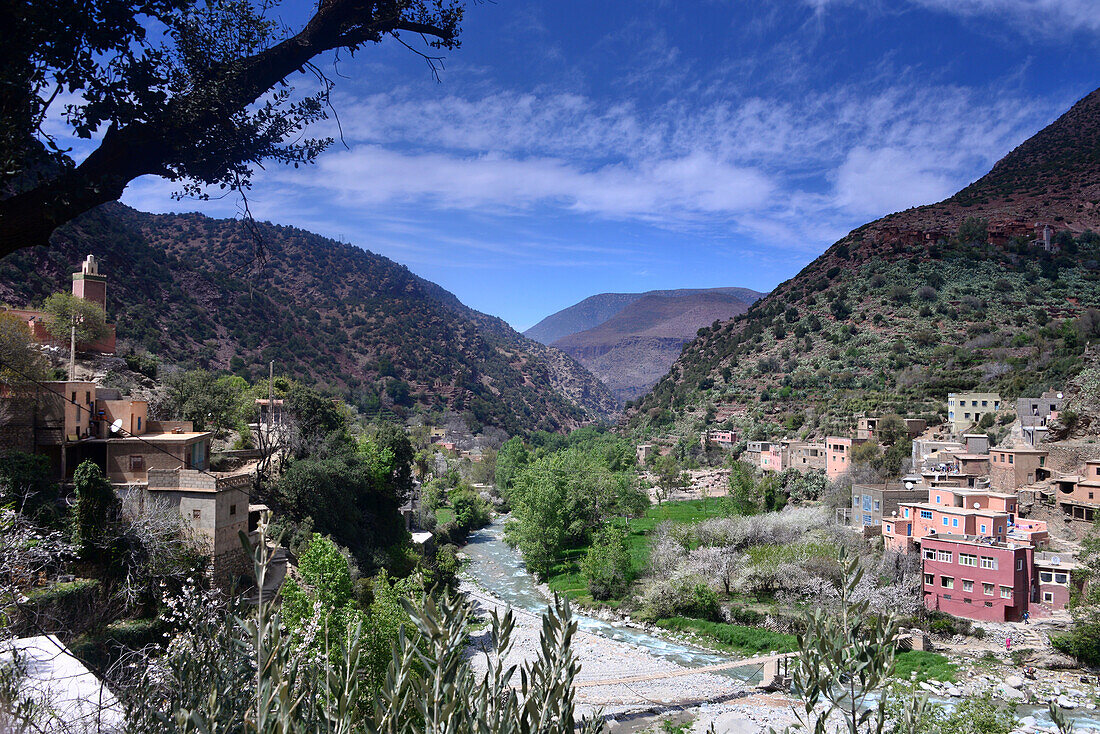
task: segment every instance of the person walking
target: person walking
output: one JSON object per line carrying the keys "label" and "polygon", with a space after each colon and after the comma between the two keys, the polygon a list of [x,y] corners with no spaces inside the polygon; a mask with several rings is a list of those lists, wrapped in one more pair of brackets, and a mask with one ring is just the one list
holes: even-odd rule
{"label": "person walking", "polygon": [[1023,615],[1022,614],[1023,621],[1025,625],[1029,624],[1029,619],[1030,615],[1029,611],[1024,610]]}
{"label": "person walking", "polygon": [[1005,642],[1006,648],[1006,652],[1010,652],[1011,650],[1011,636],[1007,634]]}

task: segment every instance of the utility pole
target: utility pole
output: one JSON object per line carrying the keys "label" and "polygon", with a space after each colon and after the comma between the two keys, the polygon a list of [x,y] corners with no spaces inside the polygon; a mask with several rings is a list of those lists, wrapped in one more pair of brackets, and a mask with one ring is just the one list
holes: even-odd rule
{"label": "utility pole", "polygon": [[71,326],[70,352],[69,369],[68,378],[70,382],[75,380],[75,352],[76,340],[75,319]]}
{"label": "utility pole", "polygon": [[268,409],[269,426],[274,423],[274,409],[273,386],[273,366],[274,362],[272,359],[269,363],[269,411]]}

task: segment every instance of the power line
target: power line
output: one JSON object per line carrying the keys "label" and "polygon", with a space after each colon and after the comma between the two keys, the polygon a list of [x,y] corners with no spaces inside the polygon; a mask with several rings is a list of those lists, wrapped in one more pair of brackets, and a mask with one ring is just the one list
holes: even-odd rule
{"label": "power line", "polygon": [[[0,369],[8,369],[44,390],[57,396],[64,402],[71,404],[79,410],[88,410],[93,420],[97,420],[91,410],[86,405],[82,405],[66,396],[49,385],[29,375],[17,368],[0,361]],[[178,457],[166,449],[146,440],[119,427],[116,432],[126,433],[128,438],[132,438],[153,449],[169,456],[180,462]],[[190,468],[216,480],[218,476],[205,470],[192,467]]]}

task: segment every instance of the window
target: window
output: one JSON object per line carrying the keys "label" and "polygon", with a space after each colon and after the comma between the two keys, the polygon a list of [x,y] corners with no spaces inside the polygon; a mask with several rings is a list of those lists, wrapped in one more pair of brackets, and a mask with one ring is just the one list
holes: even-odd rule
{"label": "window", "polygon": [[1050,604],[1054,602],[1053,593],[1051,592],[1043,592],[1043,602]]}
{"label": "window", "polygon": [[192,518],[195,520],[200,520],[201,518],[201,510],[199,509],[193,509],[192,514]]}
{"label": "window", "polygon": [[870,525],[874,524],[872,515],[866,514],[863,517],[863,525]]}
{"label": "window", "polygon": [[967,592],[972,592],[974,588],[974,582],[971,580],[963,580],[963,590]]}
{"label": "window", "polygon": [[981,568],[986,569],[993,570],[997,570],[997,563],[995,558],[991,557],[981,556]]}
{"label": "window", "polygon": [[944,527],[949,525],[949,518],[945,516],[945,517],[942,518]]}
{"label": "window", "polygon": [[893,532],[893,528],[891,524],[887,523],[885,526],[885,532],[887,533],[891,533]]}
{"label": "window", "polygon": [[72,391],[71,396],[71,403],[76,403],[77,401],[77,395],[76,391]]}
{"label": "window", "polygon": [[1012,598],[1013,591],[1011,587],[1001,586],[1000,589],[1000,594],[1001,598]]}
{"label": "window", "polygon": [[1023,559],[1017,559],[1016,570],[1018,571],[1022,571],[1024,567],[1024,563]]}
{"label": "window", "polygon": [[924,554],[927,559],[931,560],[935,560],[936,552],[931,549],[927,549]]}
{"label": "window", "polygon": [[139,454],[131,454],[129,457],[129,469],[132,471],[145,471],[145,463],[144,456]]}
{"label": "window", "polygon": [[[904,513],[903,517],[905,518],[909,518],[910,509],[908,508],[904,508]],[[1091,497],[1091,492],[1090,494],[1090,499]]]}
{"label": "window", "polygon": [[964,415],[965,418],[968,419],[972,416],[971,415],[969,412],[965,412]]}
{"label": "window", "polygon": [[939,504],[941,503],[941,499],[940,495],[936,495],[936,503]]}
{"label": "window", "polygon": [[881,509],[880,502],[878,501],[874,501],[874,511],[875,509],[877,511]]}
{"label": "window", "polygon": [[988,596],[992,596],[994,592],[994,585],[991,583],[983,583],[982,585],[983,589],[983,593]]}
{"label": "window", "polygon": [[949,551],[940,550],[937,557],[939,561],[944,562],[950,563],[952,560],[952,553]]}
{"label": "window", "polygon": [[926,573],[924,576],[924,583],[927,585],[934,585],[934,575]]}
{"label": "window", "polygon": [[952,595],[950,594],[943,594],[943,598],[947,600],[951,600],[952,599]]}
{"label": "window", "polygon": [[920,510],[920,517],[923,519],[932,519],[933,516],[932,511],[924,510]]}
{"label": "window", "polygon": [[952,518],[952,527],[958,528],[958,518]]}
{"label": "window", "polygon": [[137,430],[141,432],[142,423],[142,419],[139,415],[137,418]]}
{"label": "window", "polygon": [[960,553],[959,556],[959,563],[960,565],[976,567],[977,565],[977,556],[972,554]]}
{"label": "window", "polygon": [[236,504],[231,504],[229,508],[229,515],[234,516],[232,515],[236,515],[236,508],[237,508]]}
{"label": "window", "polygon": [[1053,580],[1053,576],[1052,572],[1046,571],[1042,571],[1044,572],[1040,572],[1040,579],[1042,583],[1051,583]]}
{"label": "window", "polygon": [[863,495],[862,502],[864,511],[870,512],[872,508],[872,497],[869,495]]}
{"label": "window", "polygon": [[968,598],[964,598],[963,601],[966,604],[972,604],[972,599]]}
{"label": "window", "polygon": [[993,603],[989,601],[986,601],[984,604],[985,607],[992,607],[993,605]]}
{"label": "window", "polygon": [[985,524],[981,524],[980,527],[980,532],[984,535],[987,531],[987,527]]}
{"label": "window", "polygon": [[952,589],[954,585],[954,577],[941,576],[941,587],[948,589]]}
{"label": "window", "polygon": [[1067,574],[1063,573],[1055,573],[1054,577],[1055,583],[1060,584],[1066,584],[1068,580]]}
{"label": "window", "polygon": [[1013,464],[1014,462],[1014,455],[1008,455],[1008,462],[1009,464]]}

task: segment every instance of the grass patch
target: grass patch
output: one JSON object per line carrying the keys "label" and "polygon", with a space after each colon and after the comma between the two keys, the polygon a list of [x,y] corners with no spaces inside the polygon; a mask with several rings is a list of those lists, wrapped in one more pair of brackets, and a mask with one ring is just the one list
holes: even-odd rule
{"label": "grass patch", "polygon": [[453,509],[448,507],[438,507],[435,512],[437,521],[437,524],[441,525],[447,522],[455,521],[455,514]]}
{"label": "grass patch", "polygon": [[[650,533],[662,522],[667,520],[679,524],[693,524],[709,518],[730,516],[729,508],[722,498],[710,498],[705,503],[701,500],[672,501],[650,506],[642,517],[627,519],[626,545],[631,561],[631,577],[636,578],[644,574],[648,567],[650,551]],[[568,550],[563,554],[565,558],[551,570],[547,582],[550,589],[584,605],[594,604],[587,587],[587,582],[580,570],[580,563],[588,550],[588,546]],[[436,511],[439,523],[446,521],[439,513],[451,510],[442,508]],[[619,604],[614,601],[601,603],[613,607]],[[621,523],[623,519],[619,518],[612,522]]]}
{"label": "grass patch", "polygon": [[958,666],[950,662],[948,658],[941,654],[931,652],[914,650],[896,653],[894,677],[909,680],[913,672],[916,672],[916,682],[925,681],[931,679],[950,682],[954,681]]}
{"label": "grass patch", "polygon": [[795,635],[779,633],[758,627],[711,622],[706,620],[681,617],[659,619],[655,624],[665,629],[684,632],[693,632],[710,639],[714,647],[722,650],[745,654],[752,654],[772,651],[783,652],[790,652],[797,649],[797,640]]}

